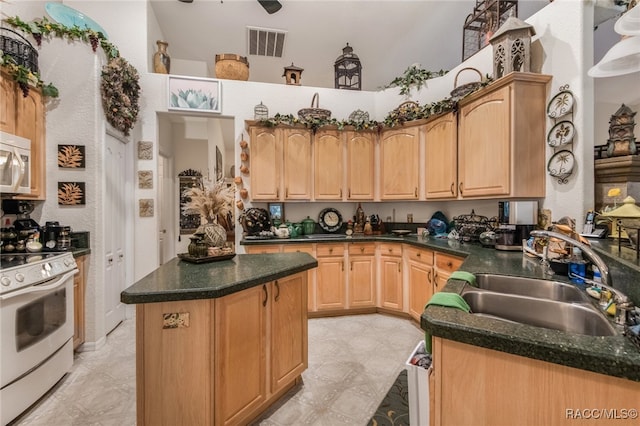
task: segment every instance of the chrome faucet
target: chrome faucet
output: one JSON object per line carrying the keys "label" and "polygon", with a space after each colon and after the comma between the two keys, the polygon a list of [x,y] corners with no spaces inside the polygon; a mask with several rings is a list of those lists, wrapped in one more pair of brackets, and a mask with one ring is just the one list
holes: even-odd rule
{"label": "chrome faucet", "polygon": [[610,271],[608,267],[601,257],[589,246],[564,234],[545,230],[532,230],[530,235],[536,237],[541,237],[556,238],[567,242],[580,249],[584,256],[588,257],[601,272],[602,282],[598,283],[583,277],[578,277],[593,285],[601,287],[611,292],[613,296],[616,306],[615,323],[621,325],[627,324],[628,316],[628,312],[634,309],[633,304],[627,296],[619,290],[612,287]]}

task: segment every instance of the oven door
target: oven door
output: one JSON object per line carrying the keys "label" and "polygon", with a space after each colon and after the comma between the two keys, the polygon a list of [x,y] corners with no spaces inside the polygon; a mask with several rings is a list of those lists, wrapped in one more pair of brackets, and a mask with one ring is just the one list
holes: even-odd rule
{"label": "oven door", "polygon": [[1,363],[0,378],[2,388],[18,379],[42,363],[73,337],[74,324],[73,307],[73,275],[77,274],[77,269],[37,285],[26,287],[0,296],[1,336]]}

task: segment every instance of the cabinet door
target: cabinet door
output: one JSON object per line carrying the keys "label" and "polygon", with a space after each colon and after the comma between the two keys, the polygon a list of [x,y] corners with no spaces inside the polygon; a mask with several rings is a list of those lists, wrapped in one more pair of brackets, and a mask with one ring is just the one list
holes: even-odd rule
{"label": "cabinet door", "polygon": [[353,200],[374,200],[374,172],[375,168],[374,164],[375,142],[376,134],[369,132],[355,132],[349,131],[347,135],[347,198]]}
{"label": "cabinet door", "polygon": [[45,156],[46,158],[45,133],[45,127],[44,106],[41,93],[38,89],[31,88],[27,97],[22,96],[19,91],[16,95],[16,121],[15,134],[31,140],[31,193],[27,195],[24,194],[13,198],[22,198],[44,200],[46,197],[46,189],[45,185],[46,179]]}
{"label": "cabinet door", "polygon": [[407,262],[408,271],[409,307],[408,306],[409,315],[418,322],[425,306],[433,294],[433,275],[432,266],[411,260]]}
{"label": "cabinet door", "polygon": [[7,75],[3,73],[0,77],[0,130],[8,133],[15,134],[16,120],[15,114],[16,100],[16,95],[17,93],[16,88],[17,84]]}
{"label": "cabinet door", "polygon": [[269,283],[216,299],[214,308],[216,329],[214,358],[215,384],[215,425],[243,424],[247,422],[258,407],[267,400],[267,366],[265,361],[267,353],[267,311],[271,284]]}
{"label": "cabinet door", "polygon": [[250,168],[251,196],[253,200],[279,200],[284,195],[280,189],[282,176],[281,177],[282,161],[282,145],[281,141],[278,137],[279,133],[278,129],[262,127],[252,127],[250,130],[250,137],[251,161]]}
{"label": "cabinet door", "polygon": [[452,272],[456,271],[465,260],[462,258],[442,253],[435,253],[435,269],[434,292],[440,291],[444,287]]}
{"label": "cabinet door", "polygon": [[309,130],[293,128],[291,129],[282,129],[282,133],[284,150],[284,200],[292,200],[311,199],[312,189],[311,191],[312,173],[311,160],[312,156],[311,143],[311,134]]}
{"label": "cabinet door", "polygon": [[[308,303],[307,307],[309,313],[315,311],[316,279],[316,269],[314,268],[307,271],[307,285]],[[316,257],[314,248],[312,244],[297,244],[293,245],[283,244],[283,247],[282,251],[286,253],[291,252],[302,252],[307,253],[314,257]]]}
{"label": "cabinet door", "polygon": [[511,112],[510,87],[506,86],[474,101],[460,109],[459,118],[459,137],[458,141],[459,151],[459,189],[461,197],[475,197],[508,195],[510,191],[510,174],[511,160],[510,147],[511,139],[510,128]]}
{"label": "cabinet door", "polygon": [[318,267],[316,269],[316,311],[343,309],[346,307],[345,267],[344,246],[341,244],[318,244],[316,252],[317,252]]}
{"label": "cabinet door", "polygon": [[424,129],[425,133],[425,187],[426,199],[448,199],[457,198],[458,193],[457,176],[457,121],[455,113],[449,113],[425,125]]}
{"label": "cabinet door", "polygon": [[402,311],[403,307],[403,291],[402,268],[402,257],[381,255],[380,258],[380,274],[381,284],[380,288],[381,294],[381,307],[398,311]]}
{"label": "cabinet door", "polygon": [[375,244],[354,244],[349,246],[349,273],[348,278],[349,298],[348,308],[376,307],[376,296],[375,292],[376,274],[375,249]]}
{"label": "cabinet door", "polygon": [[410,200],[418,198],[419,173],[419,126],[386,131],[382,135],[380,155],[381,169],[380,184],[382,200],[388,200],[399,199]]}
{"label": "cabinet door", "polygon": [[82,256],[76,259],[76,263],[78,268],[78,272],[74,277],[74,328],[73,345],[75,351],[85,340],[85,301],[84,297],[85,291],[85,256]]}
{"label": "cabinet door", "polygon": [[316,132],[314,139],[314,195],[316,200],[341,200],[343,196],[343,185],[344,175],[343,171],[344,149],[341,132],[334,130],[326,130]]}
{"label": "cabinet door", "polygon": [[274,281],[270,292],[271,316],[271,394],[275,393],[283,387],[290,383],[306,369],[308,364],[307,340],[307,292],[306,273],[300,273]]}

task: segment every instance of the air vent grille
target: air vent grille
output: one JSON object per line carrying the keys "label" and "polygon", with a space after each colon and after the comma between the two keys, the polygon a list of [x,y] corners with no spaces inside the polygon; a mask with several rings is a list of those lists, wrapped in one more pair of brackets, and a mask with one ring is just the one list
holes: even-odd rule
{"label": "air vent grille", "polygon": [[285,31],[253,27],[247,27],[248,33],[248,45],[249,55],[276,57],[282,57],[286,32]]}

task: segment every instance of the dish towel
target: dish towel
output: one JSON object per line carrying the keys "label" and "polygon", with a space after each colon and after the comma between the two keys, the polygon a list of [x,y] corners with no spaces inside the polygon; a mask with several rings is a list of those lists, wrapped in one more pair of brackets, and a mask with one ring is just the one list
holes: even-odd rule
{"label": "dish towel", "polygon": [[468,282],[471,286],[475,286],[476,282],[476,276],[468,272],[462,271],[455,271],[450,275],[449,279],[453,279],[460,280]]}
{"label": "dish towel", "polygon": [[[447,307],[459,309],[465,312],[469,313],[471,310],[466,301],[457,293],[439,292],[434,294],[425,306],[425,310],[430,305]],[[430,332],[426,331],[425,334],[425,344],[426,352],[430,354],[432,353],[432,341]]]}

